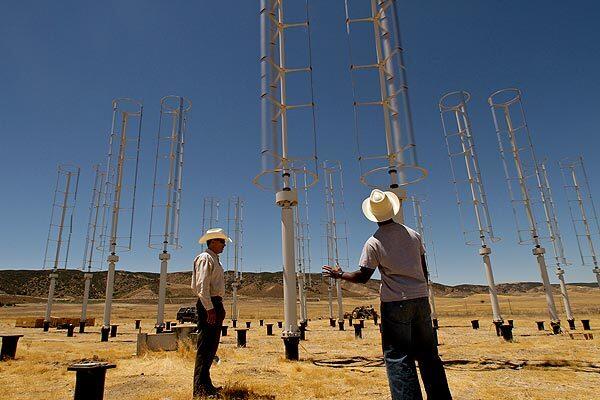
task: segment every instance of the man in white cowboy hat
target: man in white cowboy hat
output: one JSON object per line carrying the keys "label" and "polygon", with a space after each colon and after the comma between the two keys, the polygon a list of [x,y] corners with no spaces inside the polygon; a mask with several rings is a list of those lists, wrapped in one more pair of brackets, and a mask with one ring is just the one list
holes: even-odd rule
{"label": "man in white cowboy hat", "polygon": [[393,400],[407,400],[422,399],[414,360],[418,361],[421,375],[428,399],[442,400],[451,399],[445,372],[435,344],[428,299],[428,276],[424,248],[418,233],[406,226],[395,222],[394,218],[401,208],[400,200],[393,192],[374,189],[362,205],[363,214],[370,220],[377,223],[379,228],[365,243],[359,262],[360,270],[353,272],[344,272],[337,266],[323,266],[324,275],[357,283],[366,283],[378,267],[382,278],[380,290],[381,306],[381,331],[383,352],[391,393]]}
{"label": "man in white cowboy hat", "polygon": [[199,239],[199,243],[207,245],[207,249],[195,258],[191,286],[198,298],[196,307],[198,318],[198,335],[197,350],[194,374],[193,396],[217,396],[219,389],[213,385],[210,376],[210,369],[219,344],[222,323],[225,317],[225,310],[223,306],[223,298],[225,291],[224,271],[219,259],[219,254],[223,252],[227,241],[232,242],[222,228],[211,228]]}

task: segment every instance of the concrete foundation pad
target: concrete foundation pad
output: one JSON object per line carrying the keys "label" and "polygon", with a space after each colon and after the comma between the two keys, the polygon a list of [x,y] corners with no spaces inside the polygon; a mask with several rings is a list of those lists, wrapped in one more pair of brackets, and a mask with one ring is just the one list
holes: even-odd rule
{"label": "concrete foundation pad", "polygon": [[142,355],[148,351],[175,351],[178,347],[178,339],[176,333],[170,332],[166,333],[139,333],[137,337],[137,356]]}
{"label": "concrete foundation pad", "polygon": [[190,333],[194,330],[196,326],[194,325],[176,325],[178,326],[172,327],[172,331],[176,334],[177,340],[184,340],[188,338]]}

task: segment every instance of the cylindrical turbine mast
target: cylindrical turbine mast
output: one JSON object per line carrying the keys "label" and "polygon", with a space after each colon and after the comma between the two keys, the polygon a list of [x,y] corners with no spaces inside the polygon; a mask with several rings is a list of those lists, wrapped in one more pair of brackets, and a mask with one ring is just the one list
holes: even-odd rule
{"label": "cylindrical turbine mast", "polygon": [[169,248],[175,250],[181,248],[179,241],[180,213],[182,189],[183,155],[188,116],[192,105],[190,100],[179,96],[164,96],[160,102],[160,112],[155,161],[153,189],[149,236],[148,244],[149,248],[161,250],[159,257],[160,262],[159,293],[156,327],[157,332],[162,332],[164,325],[164,311],[166,296],[168,262],[170,258]]}
{"label": "cylindrical turbine mast", "polygon": [[106,237],[101,241],[108,250],[108,267],[103,322],[101,330],[101,341],[108,341],[110,326],[116,264],[120,259],[116,252],[130,251],[132,247],[132,238],[137,182],[143,108],[141,103],[133,99],[121,98],[112,101],[113,111],[112,124],[109,139],[109,149],[106,170],[105,206],[109,214],[107,218],[110,222],[107,229]]}
{"label": "cylindrical turbine mast", "polygon": [[600,233],[600,225],[597,212],[594,204],[583,157],[581,156],[575,159],[564,159],[559,162],[563,178],[565,192],[567,196],[571,219],[576,236],[582,265],[586,266],[591,263],[593,268],[592,271],[596,276],[598,285],[600,288],[600,270],[599,261],[594,240]]}
{"label": "cylindrical turbine mast", "polygon": [[[541,184],[541,176],[536,156],[523,109],[520,90],[513,88],[508,88],[493,93],[488,99],[496,130],[501,158],[504,166],[505,174],[516,223],[518,236],[520,244],[530,244],[534,246],[532,251],[537,261],[545,292],[548,309],[552,324],[560,325],[552,290],[549,279],[544,255],[545,251],[541,244],[540,228],[537,221],[543,211],[543,205],[545,201],[545,191],[538,191]],[[537,201],[531,196],[537,192],[541,195]],[[526,227],[520,228],[523,220],[527,221]]]}
{"label": "cylindrical turbine mast", "polygon": [[488,284],[494,324],[499,324],[503,322],[490,258],[491,250],[490,244],[499,240],[494,234],[490,217],[487,198],[483,183],[470,120],[467,109],[467,103],[471,97],[467,91],[456,91],[444,95],[439,102],[439,106],[454,187],[466,245],[480,245],[479,253],[482,257]]}
{"label": "cylindrical turbine mast", "polygon": [[[292,181],[292,172],[301,173],[302,171],[294,167],[294,162],[301,160],[314,162],[316,168],[316,135],[314,109],[309,15],[308,1],[303,10],[298,10],[300,3],[283,0],[260,0],[261,59],[261,164],[262,170],[253,181],[258,187],[265,189],[270,188],[276,192],[276,203],[281,209],[281,221],[284,289],[284,324],[282,336],[286,349],[286,359],[298,359],[298,346],[300,335],[297,322],[296,267],[294,220],[293,208],[298,204],[297,188]],[[289,64],[293,62],[305,63],[301,60],[288,61],[286,57],[290,48],[295,50],[291,55],[308,59],[305,65],[297,67]],[[307,186],[313,186],[318,179],[316,169],[304,171],[309,175]],[[307,132],[312,132],[312,143],[307,147]],[[308,154],[299,153],[302,148],[296,146],[304,143],[303,149],[310,149]],[[290,17],[299,19],[299,22],[289,23]],[[292,30],[296,35],[285,35]],[[289,101],[292,94],[294,100]],[[293,75],[294,79],[288,79]]]}

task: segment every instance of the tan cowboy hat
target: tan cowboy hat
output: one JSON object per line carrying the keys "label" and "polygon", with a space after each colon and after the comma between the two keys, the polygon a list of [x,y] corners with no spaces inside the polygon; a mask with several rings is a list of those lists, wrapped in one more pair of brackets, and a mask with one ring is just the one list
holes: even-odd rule
{"label": "tan cowboy hat", "polygon": [[366,218],[374,222],[382,222],[393,218],[400,210],[400,201],[396,194],[390,191],[382,191],[374,188],[369,197],[364,200],[362,204],[362,210]]}
{"label": "tan cowboy hat", "polygon": [[205,234],[199,239],[199,243],[202,244],[206,243],[208,240],[217,239],[223,239],[227,241],[232,242],[232,240],[226,235],[225,231],[221,228],[212,228],[207,230]]}

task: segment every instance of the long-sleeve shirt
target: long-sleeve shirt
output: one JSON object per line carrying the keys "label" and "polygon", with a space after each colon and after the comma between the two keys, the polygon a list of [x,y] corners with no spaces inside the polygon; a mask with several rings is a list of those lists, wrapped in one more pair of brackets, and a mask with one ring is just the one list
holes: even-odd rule
{"label": "long-sleeve shirt", "polygon": [[219,256],[210,249],[206,249],[206,251],[197,256],[194,262],[194,268],[192,276],[191,288],[197,295],[205,309],[209,310],[214,308],[211,299],[212,296],[217,296],[224,297],[225,293],[224,272],[223,268],[219,260]]}

